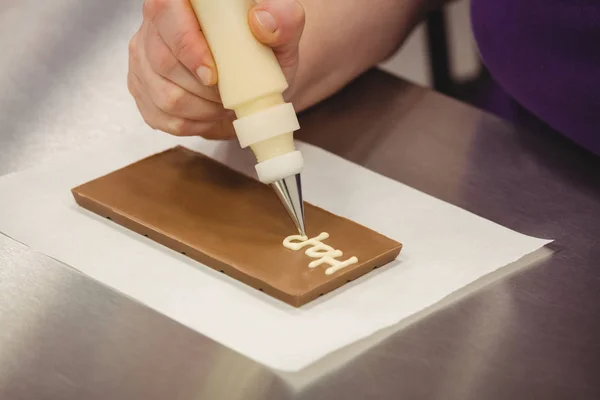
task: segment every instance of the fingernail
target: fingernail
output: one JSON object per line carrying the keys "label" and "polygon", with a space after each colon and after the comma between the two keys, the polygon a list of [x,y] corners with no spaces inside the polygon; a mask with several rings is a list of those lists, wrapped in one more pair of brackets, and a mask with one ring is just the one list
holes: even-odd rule
{"label": "fingernail", "polygon": [[263,29],[273,34],[277,29],[277,25],[274,17],[268,12],[263,10],[255,11],[255,16],[258,22]]}
{"label": "fingernail", "polygon": [[200,66],[196,71],[197,74],[203,84],[207,86],[211,86],[212,85],[213,73],[211,69],[209,67],[205,66]]}

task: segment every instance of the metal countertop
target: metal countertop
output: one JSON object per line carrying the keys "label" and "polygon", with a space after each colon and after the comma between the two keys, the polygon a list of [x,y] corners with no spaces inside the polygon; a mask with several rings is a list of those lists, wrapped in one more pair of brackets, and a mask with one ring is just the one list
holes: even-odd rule
{"label": "metal countertop", "polygon": [[[525,131],[456,101],[374,70],[369,72],[334,97],[303,114],[301,138],[369,168],[508,227],[530,235],[555,239],[553,256],[530,268],[525,268],[402,328],[355,346],[357,357],[345,357],[339,368],[329,370],[325,364],[297,374],[278,374],[184,327],[60,263],[0,235],[0,400],[186,399],[461,399],[600,398],[600,160],[560,137]],[[0,174],[17,171],[70,153],[114,135],[124,135],[144,126],[126,92],[125,77],[127,42],[140,21],[141,0],[55,1],[3,0],[0,9]]]}

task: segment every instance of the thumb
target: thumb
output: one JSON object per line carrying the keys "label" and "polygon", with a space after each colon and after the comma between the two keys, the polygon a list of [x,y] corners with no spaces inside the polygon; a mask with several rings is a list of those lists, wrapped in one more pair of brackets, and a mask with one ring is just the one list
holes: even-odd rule
{"label": "thumb", "polygon": [[292,80],[298,67],[299,55],[299,44],[305,24],[305,14],[304,9],[298,0],[256,0],[257,4],[250,12],[249,19],[249,23],[254,35],[259,41],[273,49],[281,67],[288,80]]}

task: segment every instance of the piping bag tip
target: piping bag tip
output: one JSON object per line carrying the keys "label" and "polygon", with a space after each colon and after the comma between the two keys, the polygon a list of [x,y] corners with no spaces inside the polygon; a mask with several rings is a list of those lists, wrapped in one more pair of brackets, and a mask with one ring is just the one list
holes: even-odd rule
{"label": "piping bag tip", "polygon": [[300,174],[297,174],[272,183],[271,186],[273,188],[279,199],[291,218],[299,232],[302,236],[306,236],[304,221],[304,205],[302,195],[302,187]]}

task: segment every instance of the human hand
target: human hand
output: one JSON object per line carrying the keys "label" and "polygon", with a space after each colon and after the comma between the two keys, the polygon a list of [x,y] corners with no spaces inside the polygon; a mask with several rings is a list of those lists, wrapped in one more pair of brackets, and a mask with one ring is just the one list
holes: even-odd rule
{"label": "human hand", "polygon": [[[216,86],[218,78],[214,60],[189,0],[145,0],[143,10],[143,21],[139,30],[130,41],[129,56],[128,88],[135,100],[145,122],[153,128],[178,136],[200,136],[210,139],[227,139],[235,137],[232,121],[236,118],[232,111],[224,109]],[[290,85],[293,81],[297,70],[299,58],[299,43],[304,28],[305,16],[303,7],[298,0],[255,0],[257,4],[250,10],[248,20],[252,31],[257,39],[272,48]]]}

